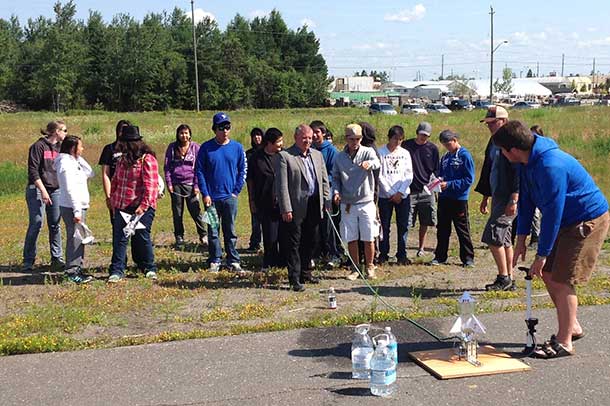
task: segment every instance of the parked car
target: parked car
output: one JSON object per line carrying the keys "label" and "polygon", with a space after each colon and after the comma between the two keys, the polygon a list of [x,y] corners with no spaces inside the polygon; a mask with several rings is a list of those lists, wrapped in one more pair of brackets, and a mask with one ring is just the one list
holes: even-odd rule
{"label": "parked car", "polygon": [[414,114],[418,115],[423,114],[428,114],[428,112],[422,105],[415,103],[407,103],[402,106],[401,113],[404,114]]}
{"label": "parked car", "polygon": [[554,105],[557,106],[580,106],[582,101],[576,98],[563,98],[558,100],[557,101]]}
{"label": "parked car", "polygon": [[396,115],[397,113],[393,106],[391,104],[385,103],[372,103],[369,108],[369,114],[377,114]]}
{"label": "parked car", "polygon": [[447,107],[451,110],[457,111],[458,110],[465,110],[469,111],[474,109],[474,107],[469,101],[462,99],[455,99],[457,100],[452,100],[451,102]]}
{"label": "parked car", "polygon": [[491,104],[489,101],[485,100],[478,100],[473,102],[473,105],[475,109],[488,109],[488,108]]}
{"label": "parked car", "polygon": [[514,104],[513,103],[512,109],[537,109],[541,107],[542,106],[538,103],[525,101],[521,101]]}
{"label": "parked car", "polygon": [[448,114],[453,112],[450,110],[444,105],[440,103],[431,103],[426,106],[426,110],[430,113],[437,113]]}

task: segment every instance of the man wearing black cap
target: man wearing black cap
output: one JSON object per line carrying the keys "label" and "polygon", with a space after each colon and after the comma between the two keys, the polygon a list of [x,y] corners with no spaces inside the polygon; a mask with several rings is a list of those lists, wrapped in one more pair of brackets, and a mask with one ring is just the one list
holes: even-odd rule
{"label": "man wearing black cap", "polygon": [[430,193],[424,188],[430,181],[431,174],[438,174],[439,166],[439,151],[435,144],[429,141],[432,130],[432,126],[427,122],[420,122],[416,130],[416,137],[405,141],[400,145],[410,152],[413,169],[413,180],[410,186],[410,211],[409,215],[410,221],[409,228],[413,228],[417,217],[419,217],[420,226],[419,231],[419,241],[417,257],[421,257],[425,255],[425,239],[428,227],[436,225],[436,205],[434,193]]}
{"label": "man wearing black cap", "polygon": [[474,263],[474,250],[470,235],[470,231],[468,211],[468,197],[470,188],[474,181],[475,174],[474,169],[474,162],[471,155],[467,149],[461,146],[458,139],[459,135],[449,130],[443,130],[439,136],[440,143],[449,151],[441,157],[439,175],[442,179],[440,184],[441,190],[438,201],[437,245],[435,252],[435,257],[431,264],[440,264],[446,262],[451,232],[451,223],[454,223],[460,246],[460,258],[464,267],[472,267]]}
{"label": "man wearing black cap", "polygon": [[[511,239],[512,223],[515,218],[519,192],[519,178],[517,170],[502,154],[500,148],[494,145],[491,136],[485,151],[485,157],[479,182],[474,190],[484,195],[479,209],[482,214],[488,214],[488,200],[491,196],[491,213],[483,233],[482,241],[488,245],[498,269],[498,274],[494,282],[485,286],[486,290],[514,290],[515,286],[512,280],[513,268],[513,248]],[[488,128],[492,137],[508,120],[508,113],[503,107],[493,105],[488,108],[485,118],[481,120]]]}
{"label": "man wearing black cap", "polygon": [[[241,272],[240,258],[236,248],[237,237],[235,229],[235,219],[237,214],[238,196],[245,183],[246,177],[246,158],[244,150],[241,144],[230,139],[231,124],[229,116],[222,111],[213,116],[213,124],[212,129],[215,134],[214,138],[202,144],[197,158],[196,169],[200,191],[206,208],[214,205],[222,226],[227,266],[235,272]],[[218,272],[220,268],[222,252],[219,239],[219,229],[208,226],[208,234],[209,268],[211,272]]]}

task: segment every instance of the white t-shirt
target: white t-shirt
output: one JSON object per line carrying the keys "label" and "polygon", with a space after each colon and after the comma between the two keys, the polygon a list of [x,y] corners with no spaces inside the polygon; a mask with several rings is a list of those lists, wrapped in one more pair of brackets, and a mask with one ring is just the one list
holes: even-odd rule
{"label": "white t-shirt", "polygon": [[413,178],[413,171],[411,159],[409,152],[405,149],[399,146],[391,153],[386,144],[378,150],[381,162],[381,168],[379,176],[379,198],[389,198],[399,191],[405,199],[410,193],[409,187]]}

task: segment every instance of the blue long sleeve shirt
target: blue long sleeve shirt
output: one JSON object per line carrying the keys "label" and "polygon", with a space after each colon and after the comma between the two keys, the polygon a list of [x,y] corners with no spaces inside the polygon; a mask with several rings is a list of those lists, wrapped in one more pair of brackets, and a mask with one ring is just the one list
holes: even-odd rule
{"label": "blue long sleeve shirt", "polygon": [[202,196],[209,196],[214,200],[223,200],[228,198],[232,195],[238,195],[243,187],[245,182],[247,171],[246,159],[244,150],[241,144],[231,139],[228,144],[220,145],[214,138],[201,145],[197,158],[196,167],[196,173],[198,181],[198,185]]}
{"label": "blue long sleeve shirt", "polygon": [[575,158],[561,150],[553,140],[535,134],[535,139],[527,164],[521,166],[520,177],[520,194],[518,211],[517,234],[526,235],[530,233],[532,220],[535,208],[538,207],[542,214],[541,226],[538,244],[538,255],[547,256],[551,253],[560,228],[576,224],[580,222],[594,219],[604,214],[608,209],[608,202],[587,171]]}
{"label": "blue long sleeve shirt", "polygon": [[455,153],[445,153],[441,159],[439,173],[440,177],[447,183],[447,187],[441,192],[439,197],[457,200],[468,200],[469,190],[474,181],[475,175],[474,161],[468,150],[461,146]]}

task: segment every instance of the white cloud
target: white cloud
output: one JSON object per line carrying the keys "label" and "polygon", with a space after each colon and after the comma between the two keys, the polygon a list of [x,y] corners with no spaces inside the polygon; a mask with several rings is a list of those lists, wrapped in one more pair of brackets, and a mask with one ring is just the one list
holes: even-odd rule
{"label": "white cloud", "polygon": [[[207,18],[211,20],[211,21],[215,21],[216,20],[215,16],[211,13],[204,10],[200,8],[198,8],[194,10],[194,19],[195,23],[198,23],[202,21]],[[189,16],[191,15],[189,12]]]}
{"label": "white cloud", "polygon": [[579,41],[576,45],[580,48],[590,48],[596,46],[609,46],[610,44],[610,36],[608,37],[586,41]]}
{"label": "white cloud", "polygon": [[306,25],[309,29],[312,29],[317,27],[317,25],[314,21],[309,18],[303,18],[300,23],[301,27],[302,26]]}
{"label": "white cloud", "polygon": [[395,45],[382,42],[374,42],[376,43],[372,43],[358,44],[353,46],[352,48],[356,50],[383,50],[388,49],[395,48]]}
{"label": "white cloud", "polygon": [[587,32],[596,32],[599,30],[595,27],[588,27],[587,30]]}
{"label": "white cloud", "polygon": [[384,18],[385,21],[391,21],[404,22],[406,23],[422,19],[425,15],[427,9],[421,4],[417,4],[411,9],[404,9],[396,14],[386,14]]}
{"label": "white cloud", "polygon": [[269,15],[270,13],[270,11],[266,10],[257,9],[252,11],[249,14],[250,18],[254,19],[255,17],[263,18]]}

